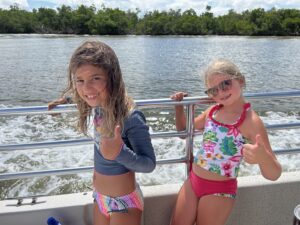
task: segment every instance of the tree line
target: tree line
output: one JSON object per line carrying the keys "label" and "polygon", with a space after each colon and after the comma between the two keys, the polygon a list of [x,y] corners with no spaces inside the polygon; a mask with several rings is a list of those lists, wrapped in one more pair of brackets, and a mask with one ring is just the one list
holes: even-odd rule
{"label": "tree line", "polygon": [[273,8],[267,11],[262,8],[248,10],[238,13],[230,9],[226,15],[215,16],[211,11],[211,6],[206,6],[204,13],[198,14],[194,9],[190,9],[183,11],[170,9],[166,11],[159,11],[157,10],[146,12],[141,18],[139,9],[123,11],[117,8],[108,8],[104,6],[97,10],[95,6],[87,6],[81,5],[74,10],[70,6],[64,5],[56,9],[48,8],[40,8],[29,11],[21,9],[16,5],[12,5],[8,10],[0,9],[0,33],[36,33],[45,34],[49,33],[56,34],[81,34],[104,35],[125,35],[129,34],[142,35],[237,35],[258,36],[265,35],[288,36],[300,36],[300,10],[296,9],[279,9]]}

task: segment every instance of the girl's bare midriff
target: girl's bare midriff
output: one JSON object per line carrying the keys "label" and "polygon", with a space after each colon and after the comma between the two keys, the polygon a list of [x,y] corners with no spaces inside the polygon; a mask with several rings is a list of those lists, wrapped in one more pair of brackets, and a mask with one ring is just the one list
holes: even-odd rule
{"label": "girl's bare midriff", "polygon": [[130,193],[134,191],[136,187],[135,176],[134,172],[128,172],[124,174],[118,175],[104,175],[94,171],[93,180],[93,184],[96,191],[104,195],[110,196],[113,197],[122,196]]}
{"label": "girl's bare midriff", "polygon": [[222,176],[218,174],[211,172],[202,168],[195,163],[193,163],[192,168],[194,173],[198,176],[204,179],[211,180],[220,181],[225,180],[229,180],[233,178],[229,178],[225,176]]}

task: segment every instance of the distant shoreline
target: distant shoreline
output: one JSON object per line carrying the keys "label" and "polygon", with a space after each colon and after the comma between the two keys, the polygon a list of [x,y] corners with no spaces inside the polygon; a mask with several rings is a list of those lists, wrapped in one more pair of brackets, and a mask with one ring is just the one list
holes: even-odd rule
{"label": "distant shoreline", "polygon": [[183,11],[177,10],[159,11],[157,10],[146,12],[141,18],[139,9],[124,11],[117,8],[108,8],[104,7],[97,9],[93,6],[89,7],[82,5],[73,10],[70,6],[63,5],[55,10],[50,8],[43,8],[33,9],[32,12],[20,9],[15,5],[6,10],[0,8],[0,33],[15,34],[67,34],[82,35],[86,34],[91,35],[198,35],[220,35],[253,36],[300,36],[300,10],[296,9],[279,9],[273,8],[267,11],[261,8],[245,11],[238,13],[231,9],[226,15],[216,16],[211,12],[211,6],[207,6],[204,13],[199,14],[193,9]]}

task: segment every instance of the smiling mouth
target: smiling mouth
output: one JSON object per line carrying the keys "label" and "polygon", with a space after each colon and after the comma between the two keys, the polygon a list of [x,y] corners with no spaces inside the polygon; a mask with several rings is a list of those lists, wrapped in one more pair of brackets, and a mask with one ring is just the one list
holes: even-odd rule
{"label": "smiling mouth", "polygon": [[231,94],[224,97],[220,99],[222,100],[226,100],[231,97]]}
{"label": "smiling mouth", "polygon": [[85,95],[85,97],[89,100],[94,100],[99,96],[97,95]]}

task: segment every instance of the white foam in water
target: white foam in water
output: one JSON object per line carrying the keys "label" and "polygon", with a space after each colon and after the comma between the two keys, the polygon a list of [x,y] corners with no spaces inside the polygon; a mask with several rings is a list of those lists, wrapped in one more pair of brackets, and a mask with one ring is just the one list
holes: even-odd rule
{"label": "white foam in water", "polygon": [[[81,134],[75,130],[75,123],[72,116],[65,114],[55,116],[45,115],[6,117],[0,118],[0,144],[23,143],[52,140],[84,138]],[[0,152],[0,173],[16,172],[23,171],[31,171],[88,166],[93,166],[93,144],[86,146],[62,147],[50,149],[22,150],[5,152]],[[1,181],[0,186],[7,187],[5,190],[0,190],[0,198],[16,196],[23,196],[35,194],[55,194],[86,191],[91,185],[92,173],[82,173],[73,175],[42,177],[12,181]],[[154,172],[147,174],[137,173],[137,179],[141,185],[147,185],[173,183],[180,183],[184,181],[186,174],[186,169],[184,164],[172,164],[168,165],[158,165]],[[156,154],[157,159],[164,159],[177,158],[184,155],[185,141],[179,138],[170,138],[168,139],[152,139]],[[292,129],[288,130],[278,130],[269,132],[269,137],[273,149],[295,148],[300,146],[300,129]],[[267,124],[294,122],[299,122],[299,116],[285,113],[268,112],[261,119]],[[277,156],[285,171],[293,171],[300,168],[300,159],[299,154],[291,154]],[[257,165],[251,166],[243,162],[240,172],[240,176],[259,174],[259,169]],[[146,118],[150,125],[156,126],[165,119],[152,116]],[[195,138],[195,152],[201,144],[201,136]],[[168,115],[168,113],[160,113],[160,115]],[[175,125],[165,125],[169,128]],[[153,133],[151,127],[149,132]]]}

